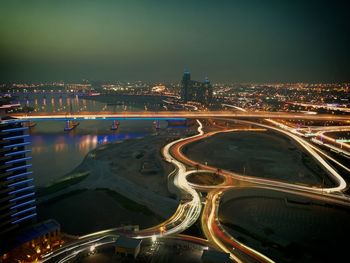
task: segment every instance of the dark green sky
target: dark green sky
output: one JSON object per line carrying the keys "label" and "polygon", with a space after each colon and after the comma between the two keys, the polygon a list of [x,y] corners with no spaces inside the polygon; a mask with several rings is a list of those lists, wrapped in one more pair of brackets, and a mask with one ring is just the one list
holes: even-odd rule
{"label": "dark green sky", "polygon": [[314,0],[294,1],[245,0],[239,1],[171,0],[118,0],[112,1],[99,0],[93,1],[63,0],[57,1],[21,0],[1,0],[0,5],[0,81],[50,81],[54,80],[77,81],[83,78],[94,80],[127,80],[178,81],[185,67],[190,69],[194,78],[201,79],[207,75],[212,81],[257,82],[293,82],[302,81],[317,82],[350,81],[349,50],[349,8],[346,2]]}

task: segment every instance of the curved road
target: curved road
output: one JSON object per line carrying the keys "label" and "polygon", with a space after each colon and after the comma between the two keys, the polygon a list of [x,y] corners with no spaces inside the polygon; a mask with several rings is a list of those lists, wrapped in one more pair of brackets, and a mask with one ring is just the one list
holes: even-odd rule
{"label": "curved road", "polygon": [[[260,253],[237,241],[225,231],[219,223],[217,215],[220,198],[223,192],[234,187],[254,186],[265,187],[282,191],[291,191],[306,195],[309,194],[320,194],[327,193],[328,196],[334,196],[333,193],[342,191],[346,188],[346,184],[344,180],[317,152],[312,145],[299,137],[287,131],[264,124],[241,120],[238,122],[260,126],[262,128],[256,129],[243,129],[258,131],[270,129],[280,132],[296,141],[320,163],[339,184],[335,187],[322,189],[291,184],[273,180],[244,176],[238,174],[201,164],[187,158],[182,152],[184,146],[193,142],[223,132],[243,131],[240,129],[224,129],[204,134],[202,123],[197,119],[198,126],[198,134],[187,138],[183,138],[172,142],[168,144],[163,148],[162,153],[166,161],[173,164],[175,167],[174,171],[168,177],[174,180],[174,184],[180,191],[182,198],[177,210],[174,215],[159,225],[136,232],[132,235],[136,238],[158,237],[182,232],[196,222],[200,216],[203,207],[201,199],[197,191],[204,191],[209,192],[204,206],[201,221],[203,231],[209,242],[225,252],[230,253],[231,259],[237,262],[272,262],[272,260]],[[116,237],[115,229],[101,231],[85,236],[78,245],[67,246],[46,256],[44,262],[58,255],[66,255],[64,258],[68,260],[75,256],[92,244],[103,244],[114,241]],[[190,173],[212,172],[221,174],[225,179],[222,184],[213,186],[198,185],[188,182],[186,178]],[[349,200],[342,196],[336,196],[337,202],[341,202]],[[187,239],[196,242],[198,238],[187,236]],[[222,120],[228,121],[232,121],[232,119],[222,118]],[[188,170],[187,167],[192,167],[196,170]]]}

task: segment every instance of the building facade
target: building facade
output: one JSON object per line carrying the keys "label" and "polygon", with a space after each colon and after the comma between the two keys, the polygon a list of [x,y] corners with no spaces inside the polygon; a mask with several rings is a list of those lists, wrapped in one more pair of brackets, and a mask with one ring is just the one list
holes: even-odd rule
{"label": "building facade", "polygon": [[124,236],[120,236],[115,243],[115,252],[117,255],[129,257],[136,258],[140,251],[141,244],[142,240],[140,239],[131,238]]}
{"label": "building facade", "polygon": [[31,165],[28,161],[32,158],[26,155],[31,151],[27,148],[30,143],[28,137],[27,130],[28,128],[24,126],[22,121],[6,117],[2,117],[0,124],[0,210],[0,241],[7,240],[18,231],[23,228],[33,224],[36,220],[36,211],[35,190],[33,180],[31,176],[32,172],[30,171]]}
{"label": "building facade", "polygon": [[184,102],[193,101],[198,102],[204,104],[210,104],[212,100],[213,90],[212,91],[212,86],[207,77],[204,82],[202,82],[191,80],[191,75],[189,71],[185,70],[182,78],[181,85],[181,98]]}

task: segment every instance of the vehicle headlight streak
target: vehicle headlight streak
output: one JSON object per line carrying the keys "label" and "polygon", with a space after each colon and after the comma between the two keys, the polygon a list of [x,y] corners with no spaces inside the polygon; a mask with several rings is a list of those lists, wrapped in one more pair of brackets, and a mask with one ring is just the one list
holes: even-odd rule
{"label": "vehicle headlight streak", "polygon": [[[178,140],[172,142],[168,144],[163,148],[162,153],[166,161],[171,163],[175,165],[177,171],[174,177],[174,185],[179,189],[192,197],[192,200],[182,205],[181,205],[172,221],[174,222],[178,221],[183,216],[183,221],[179,224],[172,228],[167,230],[166,235],[180,232],[184,230],[193,224],[199,218],[202,206],[201,201],[199,195],[196,190],[193,189],[187,181],[186,178],[189,173],[192,173],[192,171],[186,172],[186,166],[182,163],[173,158],[170,152],[171,147],[180,142],[202,136],[204,134],[203,130],[203,126],[201,122],[197,119],[199,126],[197,130],[199,134],[186,138],[182,138]],[[164,234],[160,233],[157,235],[160,236]]]}
{"label": "vehicle headlight streak", "polygon": [[[176,233],[180,233],[195,223],[200,216],[202,208],[202,204],[198,192],[194,189],[200,189],[200,186],[188,182],[186,178],[190,173],[209,172],[206,170],[187,171],[185,164],[177,160],[172,156],[171,151],[172,147],[180,143],[184,143],[179,147],[175,148],[179,153],[182,146],[187,142],[193,141],[204,135],[202,123],[197,119],[198,127],[198,134],[190,137],[179,139],[168,144],[162,149],[162,154],[166,161],[173,164],[175,168],[168,176],[168,180],[173,180],[175,186],[180,190],[181,194],[190,195],[192,199],[184,203],[180,203],[176,212],[167,220],[160,225],[135,232],[137,238],[142,238],[151,237],[155,238]],[[294,190],[302,190],[308,192],[329,193],[343,191],[346,187],[346,182],[319,154],[326,156],[327,158],[331,158],[303,139],[292,133],[292,131],[288,131],[267,125],[248,121],[239,120],[238,122],[251,124],[280,132],[290,137],[298,143],[310,153],[335,179],[338,183],[338,186],[330,188],[315,188],[290,184],[273,180],[263,179],[240,175],[225,171],[222,171],[223,174],[228,175],[239,180],[255,183],[267,186],[279,187]],[[112,242],[108,240],[103,243],[102,239],[116,235],[105,235],[99,238],[91,239],[67,247],[46,255],[43,262],[63,253],[70,253],[59,261],[64,262],[74,257],[79,253],[89,249],[92,243],[95,247]],[[210,236],[218,247],[230,254],[232,259],[241,262],[238,255],[229,250],[219,238],[215,234],[212,228],[217,218],[217,202],[220,198],[220,193],[216,193],[209,202],[211,206],[206,223],[210,232]],[[238,247],[249,254],[256,256],[264,261],[271,262],[271,260],[262,254],[244,245],[239,242],[235,241]],[[201,186],[208,189],[216,188],[224,190],[233,186],[230,185],[219,185],[215,186]],[[84,236],[84,239],[93,236],[106,234],[111,230],[106,230]],[[226,130],[220,132],[231,132],[238,129]],[[217,133],[215,131],[209,134],[212,135]],[[266,120],[275,124],[273,120]],[[232,239],[226,232],[224,234]],[[220,228],[220,223],[215,224]],[[225,119],[224,120],[231,121],[231,119]],[[225,232],[222,228],[220,231]],[[74,249],[77,249],[74,253]]]}

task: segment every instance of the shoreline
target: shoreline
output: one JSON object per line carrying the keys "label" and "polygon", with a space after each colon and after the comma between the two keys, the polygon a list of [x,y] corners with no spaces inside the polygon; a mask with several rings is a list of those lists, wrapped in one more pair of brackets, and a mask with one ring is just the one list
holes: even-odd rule
{"label": "shoreline", "polygon": [[[146,208],[143,212],[150,212],[143,220],[142,226],[146,227],[155,225],[161,222],[163,218],[169,218],[176,210],[180,201],[175,199],[176,195],[170,192],[167,177],[169,173],[172,169],[171,165],[163,161],[161,154],[161,149],[167,142],[179,137],[179,131],[161,131],[159,135],[148,135],[141,139],[134,139],[108,143],[100,146],[92,150],[86,155],[81,163],[71,172],[63,176],[59,180],[45,188],[40,188],[38,198],[43,216],[44,217],[58,218],[62,225],[62,229],[65,230],[65,225],[70,224],[66,218],[60,219],[59,211],[65,211],[64,207],[68,208],[72,206],[67,201],[75,202],[78,207],[79,200],[85,196],[90,197],[96,195],[99,199],[116,204],[114,214],[118,214],[118,209],[121,209],[119,200],[110,201],[111,195],[118,195],[124,198],[124,203],[135,203]],[[131,224],[138,224],[138,218],[145,213],[142,213],[136,216],[126,208],[123,213],[130,214]],[[97,203],[88,209],[101,209],[103,209]],[[75,213],[80,210],[85,211],[87,205],[84,204],[85,208],[75,207]],[[112,226],[106,225],[104,228],[120,226],[116,220]],[[51,200],[54,200],[47,209],[44,204]],[[95,212],[96,221],[104,221]],[[141,170],[143,163],[148,163],[147,169]],[[149,160],[155,158],[155,165],[149,164]],[[109,197],[101,194],[101,191],[109,193]],[[180,133],[186,132],[181,129]],[[186,133],[190,133],[187,128]],[[91,224],[91,228],[95,227]]]}

